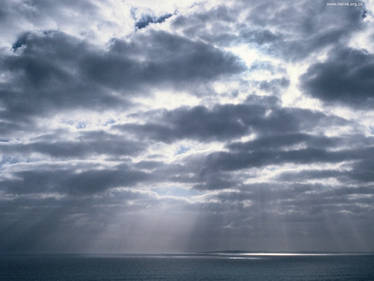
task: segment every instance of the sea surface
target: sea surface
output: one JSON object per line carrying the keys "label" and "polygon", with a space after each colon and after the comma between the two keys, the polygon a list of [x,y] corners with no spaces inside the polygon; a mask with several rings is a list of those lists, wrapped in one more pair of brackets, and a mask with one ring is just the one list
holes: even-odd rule
{"label": "sea surface", "polygon": [[333,281],[338,280],[361,281],[374,281],[374,255],[336,254],[311,255],[307,254],[299,255],[269,254],[242,254],[216,253],[212,254],[140,255],[0,255],[0,280],[13,281],[116,281],[124,280],[143,281],[186,281],[245,280],[272,281]]}

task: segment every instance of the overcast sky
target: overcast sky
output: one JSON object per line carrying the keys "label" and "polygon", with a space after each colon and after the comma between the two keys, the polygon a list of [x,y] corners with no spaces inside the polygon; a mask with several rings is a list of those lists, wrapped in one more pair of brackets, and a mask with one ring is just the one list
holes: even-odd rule
{"label": "overcast sky", "polygon": [[316,0],[265,1],[95,0],[4,0],[0,8],[0,252],[156,252],[224,250],[275,251],[374,251],[374,1],[355,2]]}

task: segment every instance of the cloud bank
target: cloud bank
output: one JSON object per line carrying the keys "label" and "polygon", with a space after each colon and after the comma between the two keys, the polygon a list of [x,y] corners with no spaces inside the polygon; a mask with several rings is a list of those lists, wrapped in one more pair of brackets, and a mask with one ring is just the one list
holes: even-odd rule
{"label": "cloud bank", "polygon": [[287,1],[280,3],[272,1],[193,1],[187,4],[171,1],[161,4],[114,1],[65,1],[5,1],[0,10],[0,79],[0,252],[153,252],[226,250],[273,251],[373,251],[374,185],[373,67],[374,63],[373,24],[373,2],[368,0],[355,6],[328,6],[325,1]]}

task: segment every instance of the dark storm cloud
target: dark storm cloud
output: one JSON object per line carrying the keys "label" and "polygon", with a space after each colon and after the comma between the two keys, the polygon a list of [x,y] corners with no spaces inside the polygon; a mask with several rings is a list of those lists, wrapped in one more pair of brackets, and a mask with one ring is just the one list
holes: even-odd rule
{"label": "dark storm cloud", "polygon": [[363,148],[365,149],[331,151],[321,148],[306,148],[283,151],[282,150],[272,151],[248,151],[244,150],[239,152],[216,152],[209,155],[208,156],[205,161],[205,166],[207,169],[229,171],[255,167],[262,167],[268,165],[276,165],[288,163],[302,164],[325,163],[336,163],[353,160],[365,159],[374,152],[374,148]]}
{"label": "dark storm cloud", "polygon": [[344,47],[340,47],[331,51],[327,60],[321,63],[317,63],[310,66],[306,73],[301,78],[302,84],[305,91],[312,96],[317,98],[329,104],[338,104],[365,109],[371,109],[374,105],[374,93],[373,95],[374,83],[372,78],[374,75],[374,55],[364,50],[360,50]]}
{"label": "dark storm cloud", "polygon": [[366,183],[369,182],[373,183],[374,181],[374,162],[372,158],[371,160],[371,157],[366,158],[368,159],[364,159],[357,162],[353,165],[352,170],[347,173],[348,176],[353,180]]}
{"label": "dark storm cloud", "polygon": [[327,169],[323,170],[305,170],[298,172],[286,172],[282,173],[279,177],[277,177],[278,180],[295,182],[296,181],[303,181],[311,179],[317,179],[336,178],[340,178],[340,177],[345,175],[347,173],[337,170],[330,169]]}
{"label": "dark storm cloud", "polygon": [[[41,136],[36,139],[26,143],[7,143],[9,142],[0,143],[0,151],[5,155],[19,155],[24,157],[29,154],[35,153],[39,153],[58,158],[83,158],[98,155],[108,155],[113,157],[138,154],[146,148],[145,144],[138,141],[127,140],[124,135],[115,135],[102,131],[92,131],[90,132],[83,132],[74,137],[73,141],[64,140],[64,133],[60,136],[58,133],[45,135]],[[65,136],[67,134],[71,137],[72,133],[65,132]]]}
{"label": "dark storm cloud", "polygon": [[[80,40],[60,32],[52,31],[40,34],[24,33],[13,45],[14,55],[2,56],[0,67],[7,74],[8,80],[0,85],[1,101],[6,110],[1,112],[3,130],[9,129],[14,120],[26,121],[31,117],[48,113],[51,114],[66,110],[100,110],[126,108],[129,103],[129,96],[148,92],[151,87],[181,87],[188,88],[193,83],[207,82],[222,75],[238,73],[244,69],[240,61],[232,55],[200,42],[195,42],[185,38],[163,32],[151,32],[146,35],[140,35],[129,42],[114,40],[110,50],[99,49]],[[114,89],[119,94],[113,94]]]}
{"label": "dark storm cloud", "polygon": [[165,142],[172,142],[176,140],[185,138],[208,141],[209,140],[228,140],[252,133],[264,135],[271,134],[280,134],[293,133],[314,128],[323,122],[326,125],[342,125],[346,123],[344,119],[327,115],[317,112],[295,108],[282,108],[275,106],[265,105],[260,103],[266,101],[259,99],[254,105],[250,98],[247,104],[232,105],[234,104],[217,105],[211,109],[203,106],[198,106],[190,108],[184,107],[169,111],[162,112],[159,121],[155,118],[148,123],[142,125],[134,124],[128,124],[115,126],[124,131],[132,132],[138,135]]}
{"label": "dark storm cloud", "polygon": [[[305,134],[292,134],[261,136],[251,141],[245,142],[235,142],[227,144],[225,151],[196,155],[186,158],[185,165],[181,170],[173,170],[175,177],[170,180],[192,183],[195,188],[201,190],[209,189],[242,188],[247,185],[243,183],[250,178],[257,178],[257,172],[267,166],[295,164],[300,165],[333,164],[341,164],[342,168],[327,168],[319,170],[304,170],[297,172],[284,172],[274,179],[288,182],[284,185],[316,179],[318,180],[332,178],[342,183],[349,183],[354,185],[360,183],[373,183],[373,174],[371,170],[371,156],[373,152],[373,146],[362,145],[365,141],[356,143],[348,137],[342,138]],[[188,171],[189,177],[183,176]]]}
{"label": "dark storm cloud", "polygon": [[90,169],[79,172],[76,167],[64,167],[60,168],[52,167],[34,169],[15,172],[12,174],[13,178],[0,180],[1,190],[5,190],[9,194],[48,193],[54,192],[80,195],[91,194],[101,192],[114,187],[124,186],[125,187],[133,186],[140,182],[148,180],[149,176],[147,173],[134,169],[125,164],[122,164],[112,168],[98,169]]}
{"label": "dark storm cloud", "polygon": [[[172,85],[178,87],[188,88],[188,84],[192,82],[208,82],[213,79],[216,79],[223,75],[237,74],[245,70],[244,64],[240,59],[229,53],[213,47],[200,41],[193,41],[187,38],[160,31],[153,31],[146,35],[138,35],[135,40],[129,43],[122,41],[114,40],[111,49],[114,54],[121,54],[129,52],[132,55],[146,60],[141,64],[141,72],[135,69],[131,69],[135,72],[131,78],[137,82],[139,79],[147,85]],[[134,83],[130,78],[126,83]],[[121,86],[126,87],[125,83]]]}
{"label": "dark storm cloud", "polygon": [[159,17],[147,14],[143,14],[139,20],[135,23],[135,27],[138,29],[141,29],[146,27],[150,24],[155,23],[161,23],[163,22],[172,16],[172,14],[167,14],[160,16]]}
{"label": "dark storm cloud", "polygon": [[79,59],[90,53],[97,52],[93,48],[75,38],[59,32],[45,32],[39,35],[30,33],[23,34],[13,45],[15,54],[1,57],[1,68],[8,76],[8,80],[0,85],[1,101],[5,109],[0,113],[3,120],[10,122],[29,122],[33,116],[41,116],[65,110],[103,110],[108,107],[126,106],[126,102],[115,96],[106,89],[83,76],[79,71]]}
{"label": "dark storm cloud", "polygon": [[303,170],[299,172],[284,172],[274,179],[284,181],[286,186],[298,182],[303,182],[308,180],[333,178],[342,183],[356,184],[362,182],[369,183],[373,181],[370,166],[370,157],[373,152],[373,147],[365,145],[365,140],[356,142],[348,137],[341,138],[297,133],[293,134],[259,136],[254,140],[246,142],[235,142],[227,144],[225,151],[189,155],[185,158],[182,165],[151,163],[150,167],[155,175],[153,180],[186,183],[199,190],[217,190],[231,188],[246,188],[244,182],[251,178],[255,180],[258,176],[257,172],[266,166],[295,164],[304,165],[329,164],[341,164],[343,168],[314,170]]}

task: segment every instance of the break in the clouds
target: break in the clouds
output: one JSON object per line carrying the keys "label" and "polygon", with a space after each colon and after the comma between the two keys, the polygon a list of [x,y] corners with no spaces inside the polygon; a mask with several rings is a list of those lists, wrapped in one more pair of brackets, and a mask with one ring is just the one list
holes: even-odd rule
{"label": "break in the clouds", "polygon": [[374,183],[373,67],[374,63],[373,18],[374,2],[369,0],[346,6],[331,6],[325,1],[186,1],[90,1],[4,1],[0,9],[0,202],[0,252],[155,252],[225,250],[276,251],[373,251]]}

